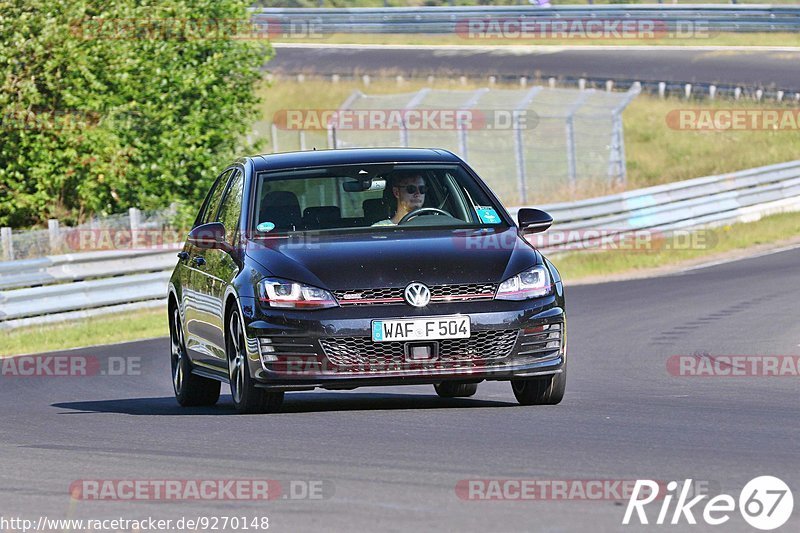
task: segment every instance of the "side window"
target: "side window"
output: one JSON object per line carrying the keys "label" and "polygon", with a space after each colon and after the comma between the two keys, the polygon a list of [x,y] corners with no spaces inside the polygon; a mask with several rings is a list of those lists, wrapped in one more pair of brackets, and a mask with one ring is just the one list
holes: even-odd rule
{"label": "side window", "polygon": [[222,202],[217,220],[223,223],[226,229],[226,241],[231,244],[235,243],[236,233],[238,229],[242,205],[243,181],[243,175],[241,171],[237,170],[229,186],[225,197]]}
{"label": "side window", "polygon": [[222,195],[225,190],[227,182],[232,170],[228,170],[219,177],[212,188],[207,197],[203,211],[198,219],[198,224],[204,224],[215,220],[216,213],[219,206]]}

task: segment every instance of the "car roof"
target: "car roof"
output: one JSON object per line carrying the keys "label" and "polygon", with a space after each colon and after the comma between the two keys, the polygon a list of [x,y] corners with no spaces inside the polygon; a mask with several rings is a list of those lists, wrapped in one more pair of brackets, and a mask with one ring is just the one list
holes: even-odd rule
{"label": "car roof", "polygon": [[461,160],[449,151],[440,149],[398,148],[357,148],[353,149],[319,150],[258,155],[250,158],[256,172],[265,171],[284,170],[296,168],[330,166],[354,164],[385,163],[403,163],[420,162],[457,163]]}

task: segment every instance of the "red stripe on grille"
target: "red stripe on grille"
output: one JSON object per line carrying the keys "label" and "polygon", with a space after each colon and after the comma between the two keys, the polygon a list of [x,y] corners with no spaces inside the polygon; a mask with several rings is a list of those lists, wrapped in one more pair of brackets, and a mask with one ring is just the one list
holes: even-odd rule
{"label": "red stripe on grille", "polygon": [[402,302],[405,300],[402,298],[387,298],[383,299],[343,299],[339,300],[340,305],[349,304],[364,304],[383,303]]}
{"label": "red stripe on grille", "polygon": [[481,298],[493,298],[495,293],[480,293],[478,294],[455,295],[443,296],[436,296],[431,298],[432,301],[453,300],[458,299]]}

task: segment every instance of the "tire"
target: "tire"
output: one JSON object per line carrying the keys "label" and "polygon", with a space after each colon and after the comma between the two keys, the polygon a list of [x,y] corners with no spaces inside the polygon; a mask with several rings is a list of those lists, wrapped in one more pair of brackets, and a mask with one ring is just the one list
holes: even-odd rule
{"label": "tire", "polygon": [[231,394],[235,408],[239,413],[246,414],[278,412],[283,402],[285,392],[273,392],[255,387],[255,382],[250,375],[242,324],[238,310],[234,310],[229,317],[226,333],[226,351],[228,359]]}
{"label": "tire", "polygon": [[221,385],[219,381],[198,376],[192,373],[192,365],[187,354],[180,313],[176,305],[171,305],[170,312],[171,365],[173,388],[177,402],[183,407],[198,406],[211,406],[216,404],[219,398]]}
{"label": "tire", "polygon": [[443,382],[434,385],[435,390],[438,395],[443,398],[468,397],[473,396],[477,391],[478,383]]}
{"label": "tire", "polygon": [[564,364],[562,373],[544,377],[523,379],[511,379],[512,389],[516,398],[520,405],[554,405],[559,404],[562,400],[565,392],[566,380],[566,364]]}

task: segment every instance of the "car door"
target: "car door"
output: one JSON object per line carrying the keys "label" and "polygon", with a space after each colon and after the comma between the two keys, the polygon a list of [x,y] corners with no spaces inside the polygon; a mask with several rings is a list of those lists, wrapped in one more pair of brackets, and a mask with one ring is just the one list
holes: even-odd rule
{"label": "car door", "polygon": [[[239,266],[230,253],[219,249],[204,250],[205,264],[202,269],[198,269],[198,276],[205,276],[206,280],[205,286],[206,290],[205,298],[210,304],[206,318],[206,340],[212,358],[211,363],[218,367],[228,369],[225,348],[225,336],[224,307],[226,290],[239,271]],[[239,220],[242,207],[243,180],[243,171],[235,169],[223,198],[217,215],[214,220],[224,224],[226,231],[226,242],[233,247],[239,247]]]}
{"label": "car door", "polygon": [[[214,365],[219,356],[214,348],[216,305],[211,296],[213,290],[212,285],[213,277],[207,275],[208,251],[189,244],[187,251],[189,255],[186,265],[188,272],[188,285],[184,293],[185,301],[186,341],[187,349],[191,351],[192,360],[202,365]],[[234,169],[227,169],[217,179],[208,195],[201,213],[196,222],[195,227],[215,220],[224,194]]]}

